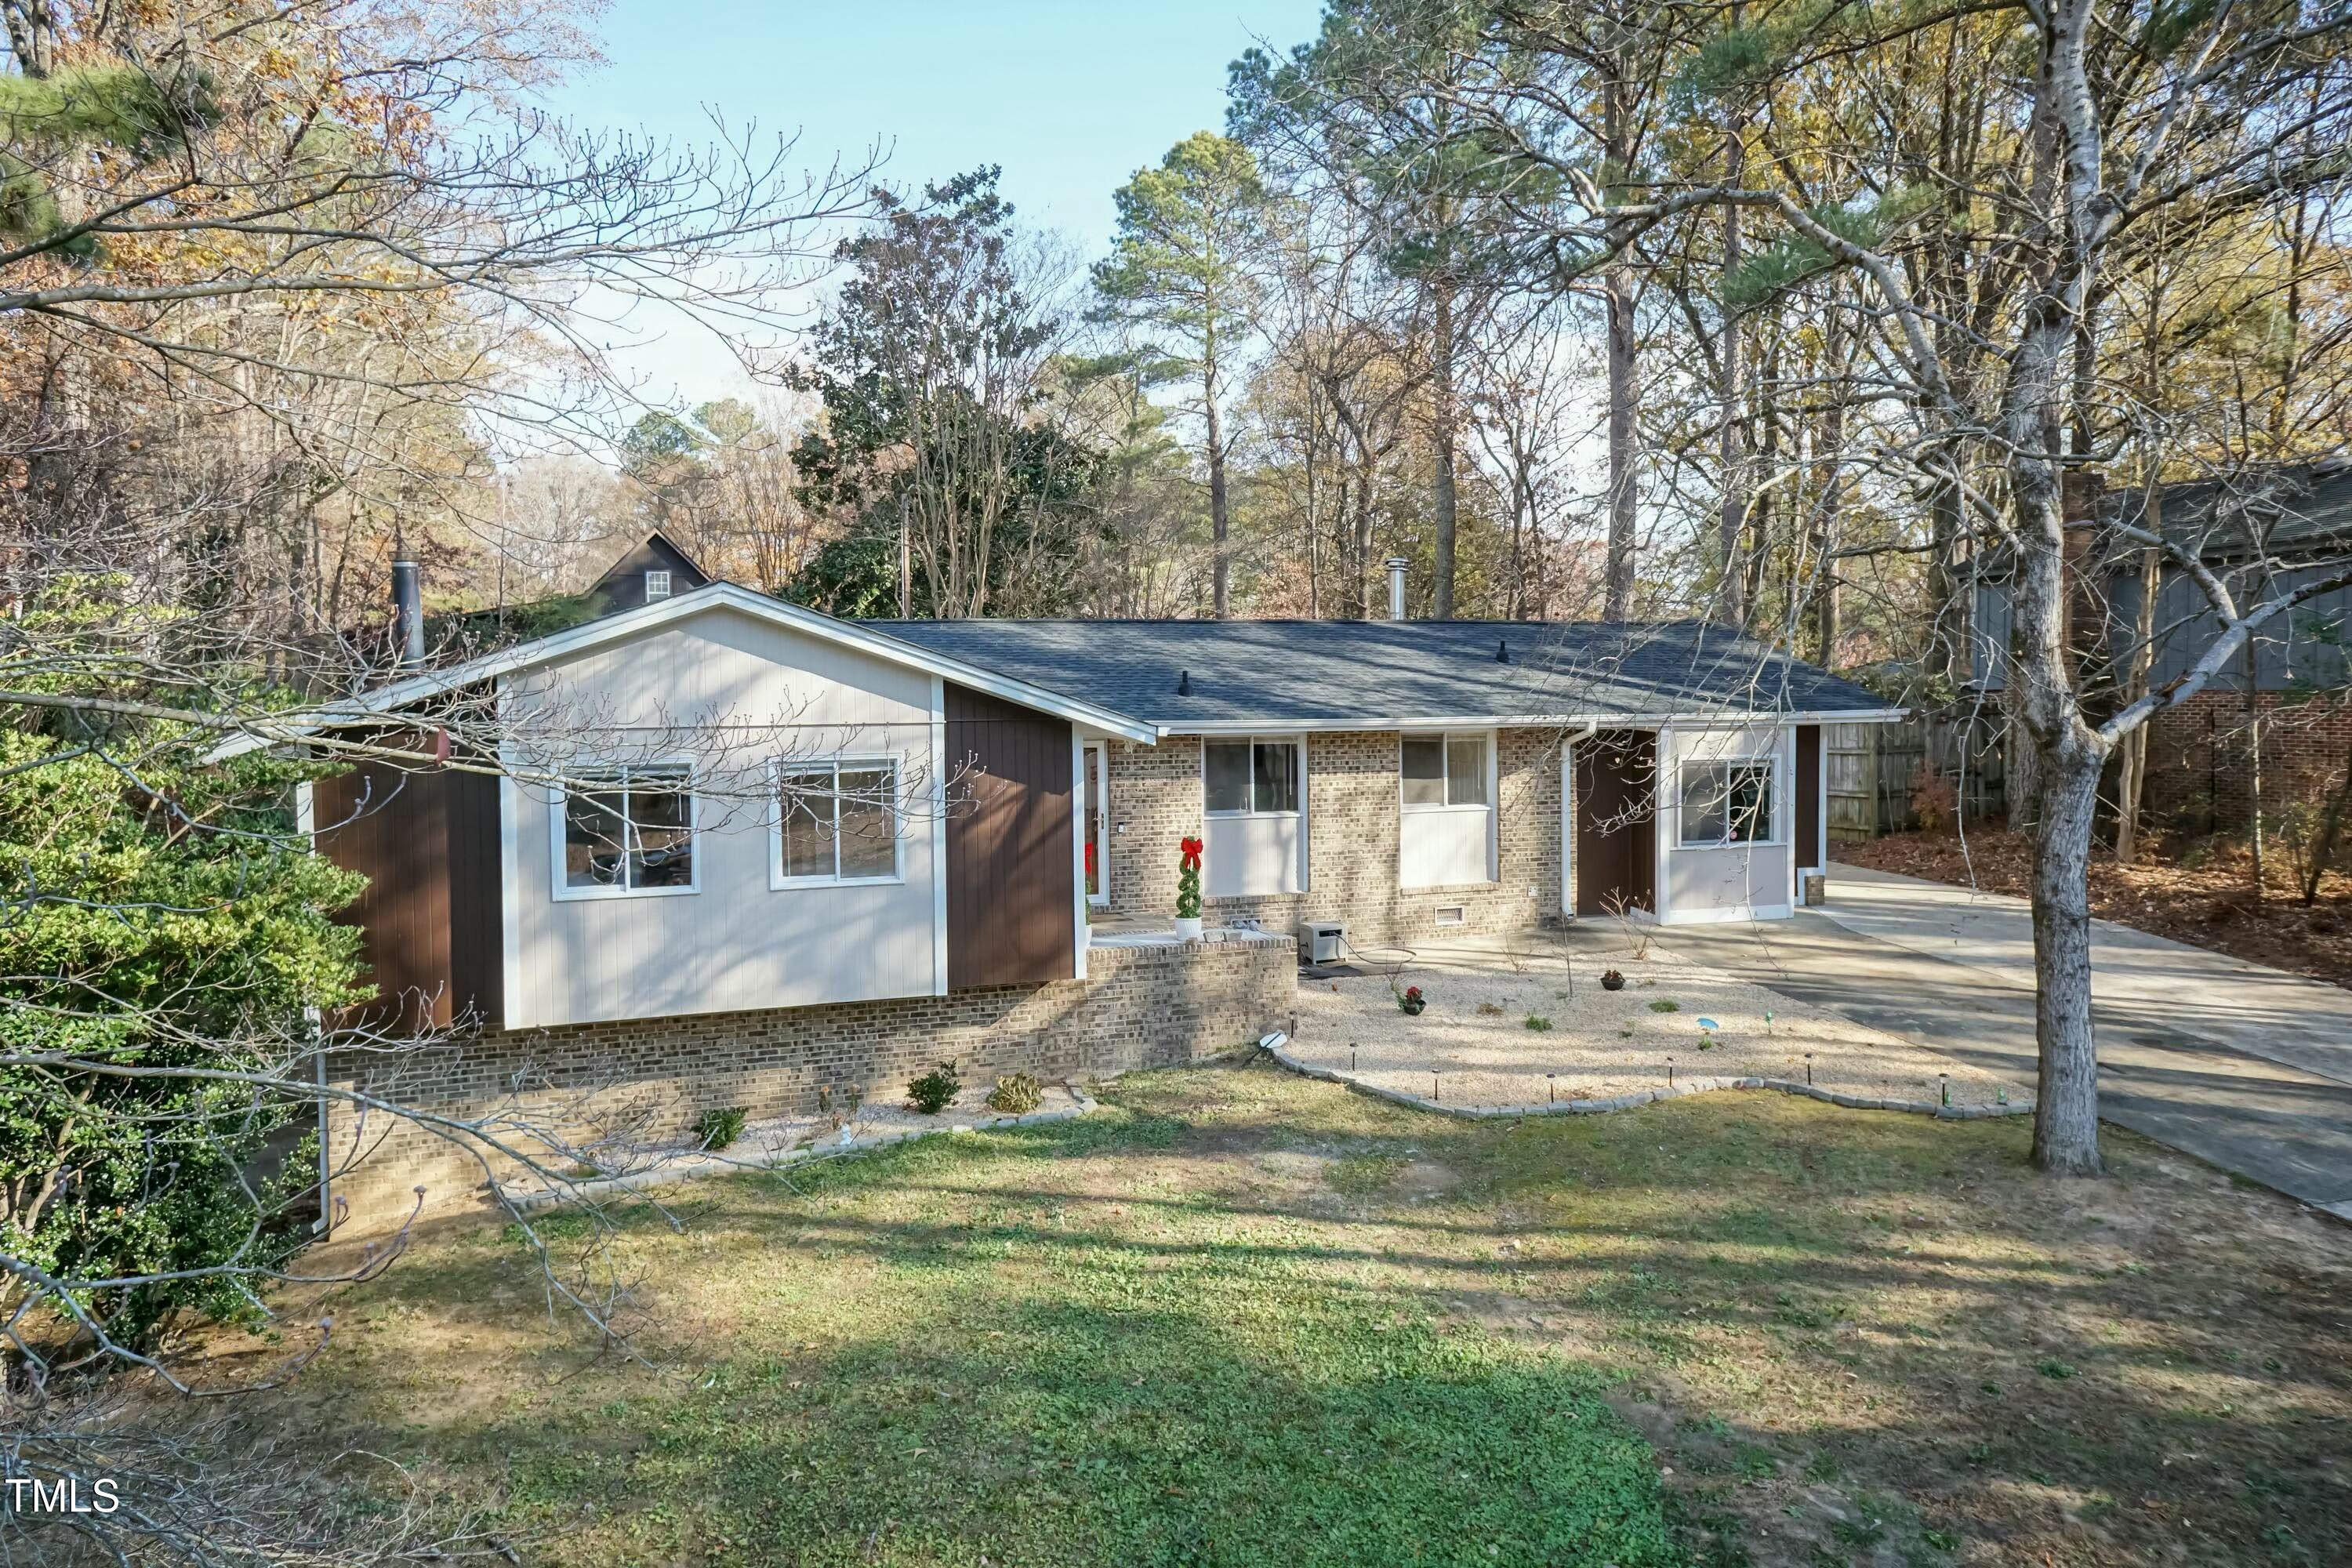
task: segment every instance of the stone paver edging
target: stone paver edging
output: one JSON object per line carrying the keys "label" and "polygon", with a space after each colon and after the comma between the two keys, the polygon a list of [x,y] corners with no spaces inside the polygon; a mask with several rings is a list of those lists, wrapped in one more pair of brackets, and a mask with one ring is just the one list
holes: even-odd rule
{"label": "stone paver edging", "polygon": [[1795,1081],[1764,1077],[1689,1079],[1668,1086],[1600,1099],[1576,1099],[1564,1101],[1497,1106],[1451,1105],[1433,1099],[1366,1082],[1346,1073],[1305,1063],[1283,1049],[1289,1037],[1278,1031],[1258,1042],[1268,1057],[1287,1070],[1309,1079],[1339,1084],[1349,1090],[1406,1107],[1469,1121],[1523,1118],[1530,1116],[1601,1114],[1703,1093],[1730,1089],[1768,1089],[1805,1097],[1850,1109],[1898,1111],[1929,1115],[1945,1120],[1976,1120],[2031,1114],[2032,1103],[1958,1106],[1845,1094]]}
{"label": "stone paver edging", "polygon": [[1072,1106],[1017,1114],[1002,1114],[938,1125],[890,1128],[862,1135],[820,1142],[813,1141],[763,1158],[730,1158],[723,1154],[688,1154],[667,1160],[643,1170],[570,1183],[560,1188],[525,1192],[499,1186],[492,1194],[505,1207],[517,1212],[531,1212],[572,1203],[642,1191],[712,1176],[776,1169],[814,1160],[868,1152],[910,1140],[1057,1122],[1087,1115],[1099,1109],[1099,1103],[1071,1081],[1063,1086],[1076,1103]]}

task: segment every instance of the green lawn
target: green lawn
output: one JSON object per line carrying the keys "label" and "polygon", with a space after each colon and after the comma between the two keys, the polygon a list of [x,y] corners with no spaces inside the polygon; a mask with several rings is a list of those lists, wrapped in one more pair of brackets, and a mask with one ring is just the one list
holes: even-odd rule
{"label": "green lawn", "polygon": [[555,1563],[1520,1564],[2336,1562],[2352,1551],[2352,1380],[2341,1306],[2352,1246],[2285,1204],[2123,1138],[2113,1181],[2051,1184],[2023,1170],[2023,1126],[1861,1115],[1775,1096],[1708,1097],[1605,1118],[1474,1126],[1414,1114],[1261,1068],[1141,1075],[1110,1088],[1107,1112],[1080,1123],[927,1142],[812,1171],[681,1188],[683,1232],[639,1215],[618,1242],[635,1290],[628,1319],[655,1369],[604,1355],[543,1312],[512,1237],[478,1226],[435,1237],[344,1310],[338,1343],[278,1418],[328,1421],[409,1462],[448,1503],[479,1508],[525,1562]]}

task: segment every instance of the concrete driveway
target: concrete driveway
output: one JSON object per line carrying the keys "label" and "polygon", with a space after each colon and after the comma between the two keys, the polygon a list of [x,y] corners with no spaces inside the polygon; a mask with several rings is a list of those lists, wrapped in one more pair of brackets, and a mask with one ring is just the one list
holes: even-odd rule
{"label": "concrete driveway", "polygon": [[[2095,1019],[2100,1050],[2103,1118],[2352,1220],[2352,993],[2099,921],[2093,940]],[[1828,908],[1785,921],[1664,930],[1660,941],[1693,957],[1996,1072],[2035,1077],[2031,914],[2025,900],[1840,865],[1832,868]]]}

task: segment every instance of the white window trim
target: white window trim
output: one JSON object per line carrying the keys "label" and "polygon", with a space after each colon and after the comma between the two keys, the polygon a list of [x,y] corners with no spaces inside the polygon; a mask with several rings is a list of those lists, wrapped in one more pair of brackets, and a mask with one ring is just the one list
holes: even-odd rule
{"label": "white window trim", "polygon": [[614,886],[572,887],[566,878],[566,837],[568,805],[574,792],[567,786],[557,791],[550,818],[551,897],[558,902],[684,896],[699,893],[703,857],[698,773],[691,759],[680,758],[617,765],[614,772],[625,795],[630,773],[682,772],[688,800],[690,879],[688,885],[639,888]]}
{"label": "white window trim", "polygon": [[[1677,759],[1673,812],[1676,831],[1672,847],[1677,850],[1747,850],[1790,847],[1790,839],[1784,826],[1785,774],[1780,747],[1769,752],[1734,756],[1687,756]],[[1685,840],[1682,836],[1683,808],[1687,772],[1694,766],[1755,766],[1766,769],[1769,794],[1768,837],[1755,839]]]}
{"label": "white window trim", "polygon": [[[902,753],[848,754],[793,761],[771,759],[767,837],[770,889],[776,891],[819,888],[900,885],[905,882],[904,831],[905,765]],[[828,767],[833,773],[837,825],[834,843],[836,873],[841,860],[837,826],[839,774],[843,770],[887,766],[892,770],[894,829],[892,835],[893,871],[887,875],[845,878],[838,875],[785,876],[782,866],[782,782],[784,775],[814,773]]]}
{"label": "white window trim", "polygon": [[[1499,777],[1496,731],[1402,731],[1399,733],[1397,756],[1398,796],[1401,812],[1417,815],[1444,813],[1494,813]],[[1482,742],[1485,749],[1484,788],[1487,798],[1483,804],[1412,803],[1403,798],[1402,747],[1408,741],[1434,741],[1441,742],[1443,778],[1450,795],[1450,742],[1476,740]]]}
{"label": "white window trim", "polygon": [[649,603],[661,601],[672,596],[672,574],[667,570],[647,570],[644,574],[645,599]]}
{"label": "white window trim", "polygon": [[[1093,908],[1106,908],[1110,904],[1109,874],[1109,834],[1108,775],[1108,738],[1083,740],[1079,750],[1081,787],[1084,792],[1081,812],[1081,857],[1079,871],[1083,886],[1085,817],[1087,813],[1098,813],[1103,825],[1103,840],[1097,847],[1097,889],[1087,895],[1087,903]],[[1089,749],[1094,752],[1095,767],[1089,771],[1083,763]]]}
{"label": "white window trim", "polygon": [[[1306,750],[1302,735],[1271,734],[1260,735],[1204,737],[1201,750],[1201,775],[1204,817],[1211,820],[1287,820],[1302,816],[1306,794]],[[1239,810],[1210,810],[1206,805],[1206,754],[1211,744],[1245,744],[1254,747],[1261,744],[1287,746],[1293,749],[1297,763],[1295,781],[1300,805],[1287,811],[1258,811],[1254,807]],[[1253,803],[1255,777],[1253,752],[1251,779]]]}

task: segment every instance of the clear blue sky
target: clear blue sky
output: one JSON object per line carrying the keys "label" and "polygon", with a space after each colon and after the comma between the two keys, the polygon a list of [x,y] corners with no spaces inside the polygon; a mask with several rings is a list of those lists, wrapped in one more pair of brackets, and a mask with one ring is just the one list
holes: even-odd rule
{"label": "clear blue sky", "polygon": [[896,144],[889,168],[898,179],[918,183],[992,161],[1004,165],[1006,192],[1028,217],[1098,247],[1113,219],[1109,193],[1132,172],[1196,129],[1222,129],[1226,65],[1261,37],[1284,49],[1312,36],[1320,12],[1317,0],[835,0],[818,4],[746,0],[616,0],[600,24],[608,66],[565,89],[558,105],[569,118],[700,136],[705,103],[772,129],[803,128],[807,148],[855,153],[878,138]]}
{"label": "clear blue sky", "polygon": [[[1261,38],[1284,50],[1315,33],[1319,0],[832,0],[824,4],[735,0],[616,0],[599,25],[607,66],[562,88],[551,105],[569,120],[704,142],[710,132],[705,105],[767,132],[800,130],[803,159],[821,165],[837,151],[853,162],[878,140],[888,155],[885,177],[910,187],[990,162],[1003,166],[1002,189],[1027,222],[1063,232],[1090,258],[1105,249],[1114,219],[1111,191],[1191,132],[1222,128],[1227,63]],[[676,345],[647,359],[649,371],[699,380]]]}

